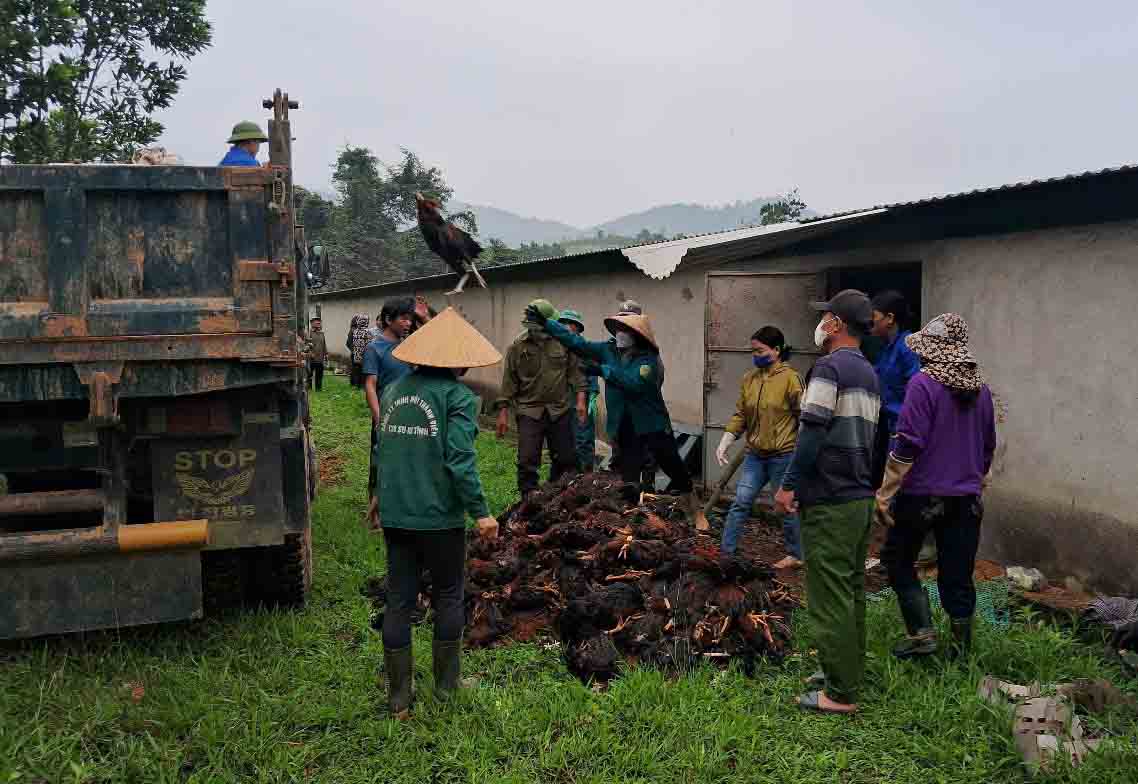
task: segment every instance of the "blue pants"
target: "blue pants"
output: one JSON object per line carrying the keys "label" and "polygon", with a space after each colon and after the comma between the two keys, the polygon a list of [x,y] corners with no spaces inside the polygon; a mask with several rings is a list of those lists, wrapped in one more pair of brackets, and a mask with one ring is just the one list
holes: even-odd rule
{"label": "blue pants", "polygon": [[570,410],[575,446],[575,452],[579,471],[588,472],[594,470],[595,464],[595,415],[590,415],[583,426],[579,421],[575,410]]}
{"label": "blue pants", "polygon": [[[780,487],[784,473],[790,465],[793,454],[763,457],[748,451],[742,466],[742,475],[736,487],[735,498],[727,517],[721,548],[724,553],[734,553],[745,521],[750,517],[753,504],[761,489],[769,482],[774,489]],[[784,543],[789,554],[798,559],[803,559],[798,515],[791,514],[784,517],[783,524]]]}

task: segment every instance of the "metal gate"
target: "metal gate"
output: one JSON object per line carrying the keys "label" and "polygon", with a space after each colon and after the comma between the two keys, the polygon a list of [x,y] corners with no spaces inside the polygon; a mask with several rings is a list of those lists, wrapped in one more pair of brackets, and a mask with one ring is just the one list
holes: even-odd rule
{"label": "metal gate", "polygon": [[[712,272],[707,275],[706,288],[704,386],[704,442],[703,455],[704,479],[710,485],[718,481],[723,470],[716,462],[715,453],[725,427],[735,412],[742,376],[752,368],[750,336],[764,325],[774,325],[782,331],[793,351],[789,364],[804,376],[820,354],[813,344],[813,333],[820,315],[809,306],[811,302],[823,299],[825,280],[823,273],[777,273]],[[741,438],[732,446],[732,454],[745,446]],[[733,492],[737,476],[726,486],[726,492]]]}

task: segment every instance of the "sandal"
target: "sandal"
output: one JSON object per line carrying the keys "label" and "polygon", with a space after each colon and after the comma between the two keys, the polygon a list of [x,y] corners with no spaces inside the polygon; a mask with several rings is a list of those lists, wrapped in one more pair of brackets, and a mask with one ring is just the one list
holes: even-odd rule
{"label": "sandal", "polygon": [[837,709],[822,706],[821,701],[824,696],[824,691],[810,691],[800,696],[798,702],[798,706],[803,709],[821,713],[847,715],[857,712],[857,704],[848,706],[844,709]]}

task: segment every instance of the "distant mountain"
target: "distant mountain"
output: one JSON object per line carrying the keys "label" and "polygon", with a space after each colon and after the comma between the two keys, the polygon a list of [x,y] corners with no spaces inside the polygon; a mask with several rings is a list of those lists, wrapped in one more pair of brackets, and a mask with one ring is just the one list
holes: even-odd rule
{"label": "distant mountain", "polygon": [[579,228],[556,221],[518,215],[509,211],[489,206],[466,204],[452,200],[447,206],[448,213],[470,209],[476,214],[479,237],[485,239],[496,238],[501,240],[511,247],[516,247],[523,243],[550,243],[582,237],[583,232]]}
{"label": "distant mountain", "polygon": [[[759,223],[759,210],[763,205],[773,201],[775,197],[761,197],[746,202],[738,201],[720,206],[676,203],[656,206],[643,211],[622,216],[593,227],[582,229],[559,221],[521,216],[506,210],[488,206],[466,204],[453,200],[448,206],[450,211],[472,209],[477,217],[480,238],[497,238],[514,248],[523,243],[552,243],[597,237],[598,230],[607,235],[634,237],[644,230],[669,237],[681,234],[690,235],[729,230]],[[815,214],[807,210],[806,216]]]}
{"label": "distant mountain", "polygon": [[690,235],[729,230],[759,223],[759,211],[762,206],[775,200],[771,197],[762,197],[746,202],[738,201],[718,207],[680,203],[656,206],[644,211],[623,216],[594,227],[592,233],[601,230],[608,234],[635,236],[643,229],[670,237],[680,234]]}

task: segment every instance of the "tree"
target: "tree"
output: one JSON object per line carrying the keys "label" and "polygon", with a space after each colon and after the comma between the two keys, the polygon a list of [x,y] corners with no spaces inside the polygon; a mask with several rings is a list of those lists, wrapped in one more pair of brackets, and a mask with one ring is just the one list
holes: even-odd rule
{"label": "tree", "polygon": [[795,188],[774,201],[764,205],[760,209],[760,224],[767,225],[796,220],[807,207],[806,203],[800,198],[799,191]]}
{"label": "tree", "polygon": [[332,219],[333,203],[317,193],[295,185],[293,191],[294,206],[297,211],[300,224],[304,226],[306,239],[310,243],[321,242],[324,234]]}
{"label": "tree", "polygon": [[[335,286],[357,285],[437,273],[446,269],[443,262],[429,250],[416,225],[417,212],[414,194],[419,191],[445,205],[453,193],[440,168],[425,165],[414,152],[403,148],[398,163],[384,165],[369,148],[347,146],[340,151],[332,177],[336,196],[321,238],[334,254],[339,270],[333,277]],[[449,218],[472,233],[478,232],[473,212],[451,213]]]}
{"label": "tree", "polygon": [[152,116],[156,110],[169,107],[187,73],[184,62],[210,45],[211,29],[205,17],[205,0],[4,0],[0,5],[0,27],[6,39],[0,54],[0,158],[16,163],[38,163],[54,161],[114,161],[128,159],[136,148],[152,143],[164,129]]}

